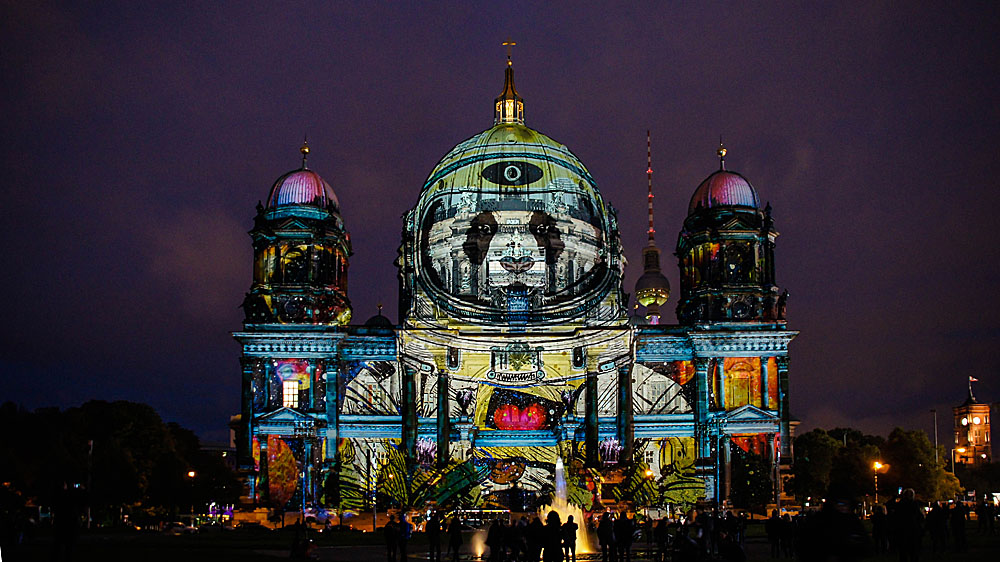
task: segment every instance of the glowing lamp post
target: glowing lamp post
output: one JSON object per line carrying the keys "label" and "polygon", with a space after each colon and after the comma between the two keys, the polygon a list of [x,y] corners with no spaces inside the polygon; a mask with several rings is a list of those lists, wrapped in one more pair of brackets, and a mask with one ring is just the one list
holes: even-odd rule
{"label": "glowing lamp post", "polygon": [[873,465],[874,481],[875,491],[874,498],[875,504],[878,504],[878,474],[879,470],[883,468],[884,465],[879,461],[875,461]]}
{"label": "glowing lamp post", "polygon": [[958,448],[953,448],[951,457],[952,465],[952,472],[954,475],[955,469],[955,462],[956,453],[962,454],[966,452],[966,450],[963,446]]}
{"label": "glowing lamp post", "polygon": [[191,516],[192,526],[193,527],[195,522],[194,511],[194,480],[197,473],[193,470],[187,472],[187,476],[190,480],[191,484],[191,503],[190,512]]}

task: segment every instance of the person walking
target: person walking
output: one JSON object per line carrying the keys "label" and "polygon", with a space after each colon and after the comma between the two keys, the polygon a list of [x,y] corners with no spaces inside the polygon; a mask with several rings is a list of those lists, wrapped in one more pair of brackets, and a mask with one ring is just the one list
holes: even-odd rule
{"label": "person walking", "polygon": [[428,556],[429,562],[441,562],[440,541],[441,521],[438,513],[436,510],[426,524],[425,531],[428,542]]}
{"label": "person walking", "polygon": [[669,540],[669,523],[665,515],[656,525],[653,529],[653,537],[656,548],[655,562],[667,562],[667,551]]}
{"label": "person walking", "polygon": [[[940,502],[934,502],[933,506],[926,518],[926,525],[928,533],[931,538],[932,552],[936,553],[944,550],[947,546],[948,511]],[[873,514],[873,538],[875,534],[874,517]]]}
{"label": "person walking", "polygon": [[634,527],[633,520],[629,518],[627,512],[623,512],[615,522],[614,527],[614,532],[618,553],[618,558],[619,562],[631,562],[631,551],[633,540]]}
{"label": "person walking", "polygon": [[953,549],[959,552],[965,552],[967,547],[966,540],[966,522],[968,518],[968,509],[963,502],[957,501],[950,511],[950,516],[949,521],[951,528],[953,540]]}
{"label": "person walking", "polygon": [[398,533],[399,535],[398,527],[395,521],[395,515],[390,515],[387,523],[383,528],[383,532],[387,553],[387,562],[396,562],[397,558],[397,550],[399,542]]}
{"label": "person walking", "polygon": [[462,531],[462,525],[460,517],[456,516],[452,518],[447,531],[448,539],[448,552],[451,553],[452,558],[452,562],[459,562],[459,553],[463,544]]}
{"label": "person walking", "polygon": [[602,516],[598,525],[597,530],[598,538],[602,553],[602,562],[613,562],[616,556],[615,551],[615,547],[614,526],[609,513],[605,512]]}
{"label": "person walking", "polygon": [[399,540],[399,562],[407,562],[407,554],[408,542],[412,534],[412,526],[408,520],[407,522],[406,514],[404,513],[400,515],[400,523],[398,536]]}
{"label": "person walking", "polygon": [[527,528],[525,533],[527,546],[527,562],[538,562],[542,552],[542,548],[545,541],[545,529],[540,519],[536,516]]}
{"label": "person walking", "polygon": [[546,518],[544,540],[543,562],[563,562],[562,539],[562,527],[559,515],[556,511],[550,511]]}
{"label": "person walking", "polygon": [[502,556],[501,552],[503,548],[503,529],[499,519],[495,519],[491,524],[488,530],[485,543],[489,550],[489,562],[502,562]]}
{"label": "person walking", "polygon": [[574,515],[569,515],[566,522],[562,527],[562,539],[564,554],[564,558],[565,562],[576,562],[576,547],[578,524],[574,522]]}
{"label": "person walking", "polygon": [[894,544],[899,553],[900,562],[918,562],[923,530],[923,517],[920,506],[914,499],[915,493],[912,488],[906,488],[895,504],[892,514],[894,522],[891,526],[896,533]]}
{"label": "person walking", "polygon": [[780,535],[782,522],[777,509],[771,511],[770,517],[765,521],[764,526],[765,531],[771,550],[771,558],[778,558],[780,555]]}

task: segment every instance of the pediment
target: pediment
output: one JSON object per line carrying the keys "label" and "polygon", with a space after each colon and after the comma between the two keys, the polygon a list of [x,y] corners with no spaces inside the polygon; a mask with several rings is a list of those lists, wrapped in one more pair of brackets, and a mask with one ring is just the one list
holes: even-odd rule
{"label": "pediment", "polygon": [[272,227],[274,231],[279,233],[285,231],[296,231],[311,230],[313,229],[313,225],[307,223],[297,218],[289,218],[278,225]]}
{"label": "pediment", "polygon": [[720,417],[720,419],[724,419],[730,422],[751,422],[770,421],[776,418],[774,415],[753,405],[748,404],[731,411]]}
{"label": "pediment", "polygon": [[309,425],[314,424],[318,421],[313,417],[290,408],[284,407],[257,417],[258,423],[266,422],[271,423],[280,423],[300,425]]}
{"label": "pediment", "polygon": [[743,219],[742,215],[736,215],[728,220],[716,229],[720,231],[729,230],[736,230],[753,231],[757,229],[748,221]]}

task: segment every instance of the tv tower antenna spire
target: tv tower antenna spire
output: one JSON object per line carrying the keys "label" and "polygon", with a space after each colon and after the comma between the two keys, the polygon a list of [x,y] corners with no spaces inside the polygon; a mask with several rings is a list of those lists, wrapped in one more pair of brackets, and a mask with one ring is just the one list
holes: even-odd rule
{"label": "tv tower antenna spire", "polygon": [[652,180],[653,171],[651,165],[651,148],[650,131],[647,129],[647,169],[648,191],[648,239],[651,246],[654,242],[655,230],[653,220],[653,203]]}

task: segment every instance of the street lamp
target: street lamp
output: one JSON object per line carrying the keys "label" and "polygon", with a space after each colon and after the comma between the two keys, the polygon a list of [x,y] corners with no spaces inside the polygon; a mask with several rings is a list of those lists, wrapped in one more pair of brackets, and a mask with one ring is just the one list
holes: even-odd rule
{"label": "street lamp", "polygon": [[875,461],[873,465],[874,480],[875,492],[874,497],[874,501],[877,506],[878,503],[878,479],[877,481],[878,471],[884,466],[880,461]]}
{"label": "street lamp", "polygon": [[955,473],[955,462],[956,453],[965,453],[966,449],[963,447],[959,447],[957,448],[952,448],[951,460],[952,462],[952,473]]}
{"label": "street lamp", "polygon": [[194,516],[194,481],[196,474],[195,470],[191,470],[187,472],[187,476],[190,480],[191,484],[191,505],[190,510],[191,524],[193,528],[195,523]]}

